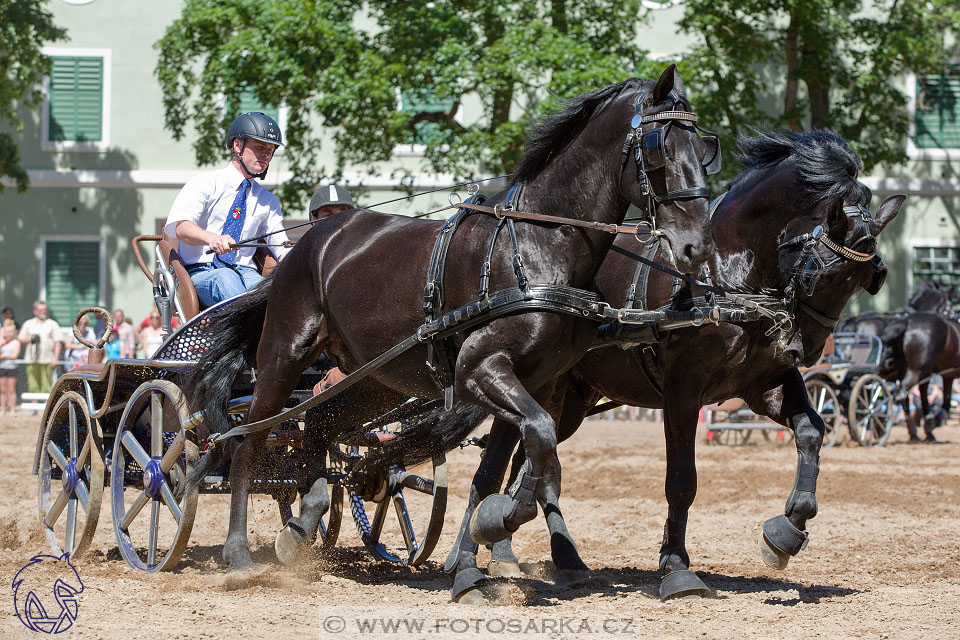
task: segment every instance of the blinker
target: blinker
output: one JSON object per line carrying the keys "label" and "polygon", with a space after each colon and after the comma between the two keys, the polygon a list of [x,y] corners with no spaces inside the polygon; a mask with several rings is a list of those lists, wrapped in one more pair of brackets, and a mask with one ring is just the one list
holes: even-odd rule
{"label": "blinker", "polygon": [[720,172],[722,168],[722,158],[719,137],[710,135],[701,137],[705,145],[705,150],[702,162],[706,175],[714,175]]}
{"label": "blinker", "polygon": [[658,169],[664,167],[666,163],[666,155],[664,147],[663,129],[658,128],[644,133],[641,139],[641,143],[643,159],[643,168],[648,171]]}

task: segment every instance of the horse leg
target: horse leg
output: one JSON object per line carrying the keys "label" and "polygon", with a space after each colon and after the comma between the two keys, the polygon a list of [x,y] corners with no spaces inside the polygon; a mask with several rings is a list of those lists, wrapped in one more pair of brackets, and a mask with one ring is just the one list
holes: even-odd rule
{"label": "horse leg", "polygon": [[[675,598],[699,598],[709,593],[709,589],[689,567],[690,561],[685,545],[686,526],[689,509],[695,498],[697,490],[697,476],[695,454],[696,433],[699,404],[691,399],[700,396],[694,393],[686,393],[675,397],[664,395],[664,427],[666,442],[666,468],[665,493],[669,508],[660,550],[659,571],[661,578],[659,593],[662,601]],[[663,389],[682,388],[680,384],[674,385],[666,381]]]}
{"label": "horse leg", "polygon": [[[759,541],[759,548],[763,561],[772,568],[785,569],[790,559],[807,546],[808,536],[805,523],[817,515],[816,483],[819,472],[820,453],[825,427],[822,418],[809,403],[802,376],[796,368],[784,377],[782,387],[782,399],[778,410],[763,412],[781,423],[785,421],[794,431],[798,460],[793,486],[785,505],[784,514],[768,520],[763,524]],[[769,393],[768,397],[776,396],[776,391]]]}
{"label": "horse leg", "polygon": [[[546,515],[547,525],[551,538],[551,554],[556,570],[554,577],[556,584],[566,586],[581,582],[589,576],[589,569],[580,557],[576,545],[567,529],[559,507],[559,491],[555,495],[549,492],[545,493],[545,500],[539,504]],[[595,405],[601,395],[583,383],[576,389],[575,384],[563,384],[563,403],[557,423],[558,435],[558,444],[571,437],[581,425],[591,407]],[[519,574],[519,561],[512,551],[512,536],[493,545],[491,551],[492,555],[490,566],[496,561],[505,565],[512,562]],[[513,485],[525,459],[525,451],[521,443],[514,456],[508,486]],[[560,488],[560,482],[558,477],[556,487]]]}
{"label": "horse leg", "polygon": [[[920,382],[920,371],[915,369],[908,369],[901,381],[901,389],[903,394],[909,394],[911,388]],[[921,406],[920,421],[923,421],[929,408],[929,402],[926,395],[926,382],[921,387],[920,392]],[[908,420],[907,424],[909,435],[909,443],[916,443],[921,441],[917,433],[917,424]],[[909,409],[909,403],[907,400],[905,410]]]}
{"label": "horse leg", "polygon": [[498,419],[493,422],[481,462],[471,484],[467,507],[454,546],[444,563],[444,571],[449,574],[455,574],[451,594],[451,601],[467,604],[480,604],[485,600],[479,588],[487,585],[488,581],[476,566],[478,544],[470,538],[469,529],[473,513],[484,498],[499,491],[509,457],[520,436],[514,425]]}
{"label": "horse leg", "polygon": [[[258,381],[255,385],[247,422],[254,422],[277,415],[299,382],[302,371],[315,360],[322,347],[315,340],[316,333],[301,327],[301,332],[296,340],[290,341],[272,337],[285,334],[271,330],[269,314],[264,325],[264,338],[257,349]],[[228,571],[257,568],[250,553],[247,535],[247,503],[249,494],[263,458],[264,446],[268,433],[261,431],[246,436],[235,452],[230,466],[229,479],[231,490],[230,512],[228,533],[223,550],[223,558],[228,564]]]}
{"label": "horse leg", "polygon": [[303,448],[310,470],[309,478],[315,479],[309,492],[301,497],[299,516],[290,518],[275,539],[275,549],[279,560],[285,564],[293,563],[303,549],[314,545],[322,516],[330,509],[330,504],[325,465],[328,443],[333,442],[346,429],[363,424],[402,403],[405,397],[367,379],[329,399],[322,408],[309,411],[306,418]]}

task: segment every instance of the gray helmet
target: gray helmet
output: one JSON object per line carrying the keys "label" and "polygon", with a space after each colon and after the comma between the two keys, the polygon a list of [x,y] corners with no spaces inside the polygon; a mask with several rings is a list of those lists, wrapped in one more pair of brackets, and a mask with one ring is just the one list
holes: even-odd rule
{"label": "gray helmet", "polygon": [[281,146],[283,145],[281,129],[275,120],[262,112],[247,112],[238,116],[230,126],[226,138],[226,148],[232,152],[232,141],[238,138],[242,141],[249,138]]}
{"label": "gray helmet", "polygon": [[331,184],[319,188],[315,191],[310,201],[308,209],[308,214],[324,206],[336,204],[341,204],[349,206],[351,208],[357,208],[348,191],[343,187],[336,184]]}

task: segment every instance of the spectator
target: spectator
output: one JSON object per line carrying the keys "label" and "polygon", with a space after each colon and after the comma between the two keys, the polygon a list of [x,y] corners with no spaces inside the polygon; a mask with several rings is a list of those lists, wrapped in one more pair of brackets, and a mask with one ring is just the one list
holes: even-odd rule
{"label": "spectator", "polygon": [[13,362],[20,356],[21,344],[17,338],[17,331],[13,318],[4,320],[3,326],[0,330],[0,417],[6,413],[15,414],[17,397],[16,393],[17,365]]}
{"label": "spectator", "polygon": [[161,316],[159,312],[154,310],[147,319],[149,323],[147,327],[140,329],[138,336],[144,352],[145,357],[149,358],[153,356],[162,344],[165,337],[161,324]]}
{"label": "spectator", "polygon": [[123,349],[122,341],[117,333],[116,329],[111,331],[108,342],[105,343],[104,348],[104,361],[121,358],[122,357]]}
{"label": "spectator", "polygon": [[[89,348],[78,341],[71,330],[69,330],[65,346],[67,350],[66,360],[70,369],[88,363]],[[85,315],[78,322],[78,326],[81,333],[88,341],[93,342],[97,340],[94,330],[89,325],[89,316]]]}
{"label": "spectator", "polygon": [[10,307],[5,307],[2,311],[2,321],[4,326],[6,326],[8,320],[13,323],[14,327],[19,330],[19,325],[16,323],[14,310]]}
{"label": "spectator", "polygon": [[122,309],[117,309],[113,312],[114,320],[114,331],[116,331],[121,341],[121,353],[120,358],[134,358],[136,354],[136,341],[133,328],[127,319]]}
{"label": "spectator", "polygon": [[56,366],[61,354],[61,330],[59,324],[49,316],[47,304],[41,300],[34,302],[33,311],[34,317],[26,321],[21,328],[19,334],[19,342],[26,347],[23,358],[29,362],[26,366],[29,393],[49,393],[52,386],[52,371]]}

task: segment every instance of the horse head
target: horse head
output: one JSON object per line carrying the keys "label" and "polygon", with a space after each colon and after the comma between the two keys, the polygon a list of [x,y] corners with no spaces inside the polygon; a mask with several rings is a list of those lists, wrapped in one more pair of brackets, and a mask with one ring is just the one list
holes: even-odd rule
{"label": "horse head", "polygon": [[761,132],[755,137],[741,136],[738,143],[746,170],[735,179],[712,220],[725,284],[784,299],[795,317],[793,330],[782,335],[783,354],[794,364],[814,365],[849,298],[860,288],[872,294],[878,293],[886,274],[886,266],[878,254],[877,236],[899,212],[906,196],[892,196],[884,201],[873,216],[869,210],[871,191],[857,179],[861,158],[833,131],[791,132]]}
{"label": "horse head", "polygon": [[627,103],[632,110],[628,129],[621,155],[620,186],[627,200],[642,211],[644,220],[657,229],[666,241],[666,256],[681,272],[694,273],[713,253],[714,247],[709,227],[709,189],[706,183],[706,176],[720,171],[720,154],[719,139],[714,133],[701,129],[688,101],[680,74],[675,65],[671,64],[654,84]]}

